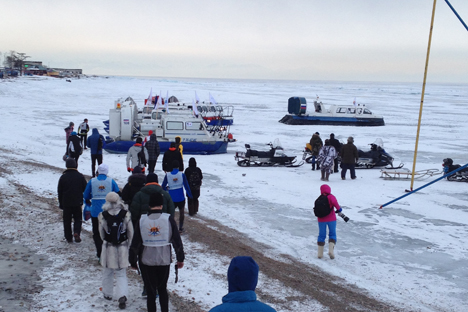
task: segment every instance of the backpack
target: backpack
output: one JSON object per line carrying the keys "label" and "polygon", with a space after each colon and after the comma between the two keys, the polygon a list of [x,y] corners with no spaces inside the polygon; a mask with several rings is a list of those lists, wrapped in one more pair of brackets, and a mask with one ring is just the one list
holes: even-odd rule
{"label": "backpack", "polygon": [[102,150],[103,146],[103,139],[100,135],[99,137],[97,147],[97,151],[98,151]]}
{"label": "backpack", "polygon": [[140,152],[138,152],[138,158],[139,164],[141,164],[145,166],[147,165],[147,162],[146,157],[144,151],[145,146],[144,148],[143,144]]}
{"label": "backpack", "polygon": [[128,239],[126,230],[124,231],[122,230],[123,226],[123,222],[125,218],[127,211],[125,210],[121,210],[116,216],[112,215],[107,211],[102,212],[104,218],[107,222],[107,231],[105,234],[104,240],[114,245],[118,245],[127,240]]}
{"label": "backpack", "polygon": [[314,206],[314,212],[315,216],[320,218],[325,217],[330,214],[332,210],[329,203],[328,198],[328,194],[327,196],[323,195],[320,195],[316,200]]}
{"label": "backpack", "polygon": [[198,170],[194,170],[190,175],[189,179],[189,185],[191,190],[200,190],[201,182],[201,178],[199,173]]}

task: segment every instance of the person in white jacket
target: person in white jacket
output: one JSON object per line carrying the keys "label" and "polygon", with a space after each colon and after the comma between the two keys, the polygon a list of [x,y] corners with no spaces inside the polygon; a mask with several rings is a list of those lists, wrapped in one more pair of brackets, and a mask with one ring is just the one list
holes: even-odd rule
{"label": "person in white jacket", "polygon": [[[132,145],[128,151],[126,160],[127,170],[129,172],[133,171],[134,166],[135,167],[139,165],[142,170],[143,173],[145,173],[145,168],[147,164],[149,156],[147,149],[142,145],[142,141],[143,141],[141,137],[136,138],[136,142],[133,146]],[[144,161],[139,155],[139,153],[143,150],[145,157]]]}
{"label": "person in white jacket", "polygon": [[[106,203],[102,206],[103,211],[98,215],[99,225],[99,229],[100,235],[103,241],[101,257],[100,262],[104,269],[103,273],[102,290],[105,299],[112,300],[114,291],[114,274],[116,281],[116,293],[118,300],[120,310],[125,308],[128,295],[128,282],[126,272],[129,262],[129,248],[133,239],[134,229],[131,220],[131,215],[126,206],[117,193],[111,192],[106,195]],[[109,228],[107,220],[111,219],[115,216],[119,217],[119,213],[123,217],[119,233],[121,241],[114,241],[112,233],[112,229]]]}

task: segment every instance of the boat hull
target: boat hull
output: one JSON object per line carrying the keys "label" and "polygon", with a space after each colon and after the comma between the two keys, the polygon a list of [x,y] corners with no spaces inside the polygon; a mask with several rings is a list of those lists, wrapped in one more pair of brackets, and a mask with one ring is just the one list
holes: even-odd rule
{"label": "boat hull", "polygon": [[286,114],[282,119],[278,121],[285,124],[294,125],[329,125],[352,126],[385,126],[384,118],[374,118],[352,117],[345,117],[323,116],[301,116]]}
{"label": "boat hull", "polygon": [[[227,148],[228,142],[218,141],[214,142],[182,142],[183,146],[183,153],[191,155],[200,155],[221,154],[227,152]],[[108,153],[126,154],[131,146],[135,145],[135,141],[109,141],[104,148]],[[163,153],[169,149],[171,142],[165,141],[159,141],[160,148],[160,152]]]}

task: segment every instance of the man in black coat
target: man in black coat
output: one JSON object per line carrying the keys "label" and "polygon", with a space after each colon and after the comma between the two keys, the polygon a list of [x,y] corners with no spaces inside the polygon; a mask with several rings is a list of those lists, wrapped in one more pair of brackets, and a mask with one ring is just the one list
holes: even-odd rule
{"label": "man in black coat", "polygon": [[149,141],[145,142],[145,146],[148,152],[149,157],[148,161],[148,165],[149,173],[154,173],[156,163],[158,158],[160,154],[160,147],[155,133],[151,133]]}
{"label": "man in black coat", "polygon": [[[329,140],[331,147],[332,145],[335,149],[338,156],[339,155],[341,148],[342,144],[338,141],[340,140],[335,139],[335,137],[334,133],[331,133],[330,136],[330,140]],[[339,172],[338,168],[339,162],[339,157],[337,157],[334,162],[334,171],[335,173]]]}
{"label": "man in black coat", "polygon": [[68,151],[68,155],[75,160],[76,164],[76,169],[78,166],[78,160],[81,154],[82,154],[83,148],[81,144],[81,139],[78,137],[76,132],[72,132],[69,138]]}
{"label": "man in black coat", "polygon": [[[81,242],[80,233],[81,233],[82,217],[83,193],[86,187],[87,183],[83,175],[77,171],[76,161],[72,158],[68,158],[66,161],[67,170],[64,171],[58,182],[58,194],[59,208],[63,210],[63,216],[64,234],[66,239],[69,243],[73,243],[73,237],[77,243]],[[74,222],[73,233],[71,224],[73,218]]]}
{"label": "man in black coat", "polygon": [[174,160],[177,160],[179,164],[179,171],[183,173],[184,167],[183,160],[179,150],[176,148],[176,144],[175,142],[171,142],[170,148],[164,153],[162,164],[162,170],[166,172],[171,172],[173,168],[172,167]]}

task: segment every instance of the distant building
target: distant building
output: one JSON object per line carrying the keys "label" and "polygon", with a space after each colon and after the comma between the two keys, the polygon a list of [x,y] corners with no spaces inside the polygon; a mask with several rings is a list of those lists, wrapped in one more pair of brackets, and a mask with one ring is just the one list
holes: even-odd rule
{"label": "distant building", "polygon": [[82,75],[82,69],[77,69],[55,68],[49,68],[43,65],[41,61],[24,61],[24,73],[27,75],[47,75],[57,77]]}
{"label": "distant building", "polygon": [[83,74],[82,73],[82,69],[73,69],[55,68],[50,68],[53,69],[55,71],[59,72],[61,76],[79,75]]}

